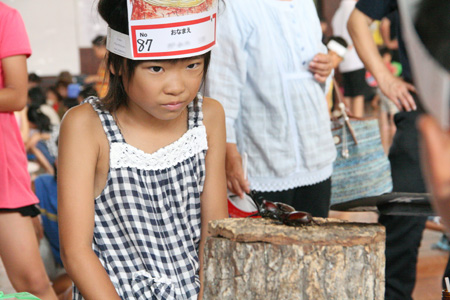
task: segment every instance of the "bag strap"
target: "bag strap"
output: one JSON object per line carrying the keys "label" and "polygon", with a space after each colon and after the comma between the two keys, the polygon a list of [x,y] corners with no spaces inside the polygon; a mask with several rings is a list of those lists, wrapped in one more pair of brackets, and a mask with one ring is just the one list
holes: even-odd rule
{"label": "bag strap", "polygon": [[351,124],[349,119],[349,115],[347,112],[346,107],[342,99],[343,97],[339,86],[335,78],[333,76],[333,81],[334,89],[336,96],[338,106],[341,112],[344,119],[344,123],[348,128],[351,135],[356,145],[358,144],[358,142],[353,128]]}

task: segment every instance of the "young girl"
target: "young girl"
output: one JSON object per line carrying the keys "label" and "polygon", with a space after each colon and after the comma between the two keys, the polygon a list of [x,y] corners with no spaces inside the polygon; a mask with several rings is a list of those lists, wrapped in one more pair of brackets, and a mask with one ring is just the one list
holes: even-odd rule
{"label": "young girl", "polygon": [[29,105],[33,105],[39,107],[41,112],[49,118],[51,125],[59,125],[60,123],[60,119],[57,112],[56,111],[51,105],[47,104],[47,99],[46,95],[43,90],[39,87],[34,87],[28,90],[29,103]]}
{"label": "young girl", "polygon": [[[114,53],[109,48],[107,67],[110,72],[109,90],[105,98],[88,98],[84,103],[68,111],[61,125],[59,145],[58,192],[58,211],[62,260],[67,271],[74,282],[74,299],[201,299],[201,288],[203,249],[207,235],[208,220],[227,218],[225,168],[225,125],[223,108],[217,102],[197,94],[206,72],[210,53],[179,59],[138,61],[124,58]],[[127,1],[100,0],[98,10],[113,31],[128,34]]]}
{"label": "young girl", "polygon": [[40,106],[33,104],[28,107],[27,116],[31,133],[25,145],[27,152],[34,155],[37,161],[45,170],[48,174],[54,175],[54,167],[53,167],[57,153],[56,139],[58,139],[59,131],[59,125],[52,125],[49,117],[42,112],[42,105]]}
{"label": "young girl", "polygon": [[30,47],[24,24],[20,15],[16,10],[0,2],[0,255],[12,285],[19,292],[30,292],[42,299],[57,299],[52,289],[39,253],[35,232],[33,227],[32,218],[39,214],[39,210],[35,206],[38,200],[31,190],[30,177],[27,171],[27,163],[25,149],[14,113],[23,109],[27,100],[27,72],[26,59],[31,53]]}

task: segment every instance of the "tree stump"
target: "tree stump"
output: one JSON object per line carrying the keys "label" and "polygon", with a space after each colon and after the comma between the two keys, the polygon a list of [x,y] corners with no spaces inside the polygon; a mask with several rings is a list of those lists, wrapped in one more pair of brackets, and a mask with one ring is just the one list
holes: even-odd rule
{"label": "tree stump", "polygon": [[237,300],[283,299],[338,300],[354,299],[359,300],[384,299],[385,245],[385,231],[383,226],[375,224],[352,223],[335,219],[313,218],[319,224],[300,227],[288,227],[267,219],[238,218],[214,221],[209,223],[209,230],[212,236],[206,241],[204,274],[205,282],[204,299]]}

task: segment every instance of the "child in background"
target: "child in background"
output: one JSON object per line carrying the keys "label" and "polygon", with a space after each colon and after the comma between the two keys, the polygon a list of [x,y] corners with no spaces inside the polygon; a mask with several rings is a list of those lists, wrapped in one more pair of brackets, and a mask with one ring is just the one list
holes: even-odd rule
{"label": "child in background", "polygon": [[51,125],[55,126],[60,124],[60,119],[57,113],[53,108],[53,107],[47,104],[47,101],[46,96],[40,87],[34,87],[28,90],[29,103],[27,104],[39,107],[40,111],[44,114],[49,118]]}
{"label": "child in background", "polygon": [[52,125],[49,119],[41,110],[40,106],[32,105],[28,108],[27,115],[31,134],[25,146],[27,151],[35,156],[38,163],[44,168],[46,172],[53,175],[54,171],[53,165],[57,154],[56,140],[57,140],[59,129],[59,125]]}
{"label": "child in background", "polygon": [[59,114],[61,114],[61,119],[67,111],[68,110],[73,107],[78,105],[79,103],[78,98],[81,88],[80,84],[74,83],[73,83],[68,85],[67,90],[67,96],[63,99],[62,104],[59,109]]}
{"label": "child in background", "polygon": [[[61,120],[66,110],[65,109],[63,102],[68,96],[68,87],[72,82],[72,81],[68,81],[70,73],[66,73],[62,72],[60,75],[61,79],[57,79],[56,84],[55,83],[57,93],[59,94],[61,98],[60,97],[61,101],[58,104],[58,108],[57,112]],[[70,75],[70,80],[73,78]],[[66,74],[62,76],[61,77],[62,74]]]}
{"label": "child in background", "polygon": [[334,34],[343,37],[349,45],[348,50],[343,61],[339,66],[339,70],[342,77],[342,84],[344,91],[345,102],[349,104],[348,108],[355,117],[364,117],[365,113],[365,99],[367,95],[371,94],[371,90],[368,86],[364,78],[366,71],[364,65],[355,49],[353,41],[347,29],[347,22],[356,5],[357,0],[342,0],[334,15],[331,23]]}
{"label": "child in background", "polygon": [[106,45],[106,36],[96,36],[92,41],[92,46],[95,56],[100,60],[100,64],[97,71],[97,74],[88,76],[84,81],[85,84],[95,84],[95,89],[99,97],[101,98],[105,96],[107,91],[108,82],[108,78],[105,65],[105,56],[107,52]]}
{"label": "child in background", "polygon": [[[348,43],[341,37],[335,36],[331,36],[327,44],[327,48],[331,57],[332,61],[333,69],[336,69],[343,60],[346,53],[347,53]],[[334,100],[333,102],[334,88],[335,88],[333,82],[331,82],[328,92],[326,93],[326,97],[330,113],[331,114],[334,109]],[[348,108],[348,103],[345,103]]]}
{"label": "child in background", "polygon": [[85,99],[92,96],[94,97],[98,97],[97,91],[91,86],[87,86],[83,88],[78,95],[77,99],[79,104]]}
{"label": "child in background", "polygon": [[58,112],[58,107],[59,105],[62,101],[62,97],[58,92],[56,85],[54,85],[49,87],[48,87],[46,91],[46,103],[50,106],[56,111]]}
{"label": "child in background", "polygon": [[[74,81],[74,79],[72,75],[69,71],[61,71],[58,75],[56,81],[57,83],[60,82],[66,83],[67,85],[73,83]],[[64,93],[60,93],[64,96],[66,95]]]}
{"label": "child in background", "polygon": [[[139,61],[133,54],[128,58],[114,47],[109,48],[107,67],[110,78],[107,95],[100,99],[92,97],[68,111],[62,123],[59,145],[58,191],[58,214],[60,235],[61,255],[65,268],[74,282],[74,299],[201,299],[203,251],[209,221],[227,217],[225,166],[225,117],[222,107],[215,100],[204,98],[198,93],[207,70],[212,43],[183,56],[171,55],[168,49],[156,60],[145,54]],[[127,7],[134,4],[124,0],[100,0],[98,6],[100,15],[108,23],[112,46],[129,39],[116,37],[130,34]],[[186,12],[184,18],[196,18],[198,14],[188,15],[189,8],[165,6],[162,10],[176,10],[178,14]],[[209,39],[214,36],[214,22],[207,22],[208,30],[201,34]],[[155,9],[153,5],[143,2],[136,9]],[[207,1],[202,7],[210,8],[211,1]],[[158,21],[167,22],[161,17]]]}
{"label": "child in background", "polygon": [[19,13],[5,4],[0,2],[0,117],[0,171],[0,255],[10,280],[16,291],[21,292],[29,292],[44,300],[57,300],[56,296],[52,289],[39,254],[38,245],[32,220],[39,212],[35,205],[38,201],[31,189],[25,150],[16,119],[13,112],[22,110],[27,100],[27,75],[26,58],[31,55],[31,50],[23,21]]}
{"label": "child in background", "polygon": [[35,73],[30,73],[28,76],[28,89],[30,89],[34,87],[39,87],[42,81],[41,77],[39,76]]}
{"label": "child in background", "polygon": [[40,175],[33,181],[33,188],[35,193],[39,200],[39,205],[41,213],[41,223],[39,224],[42,228],[43,235],[40,239],[40,243],[39,247],[42,259],[43,259],[46,271],[52,283],[53,288],[60,300],[71,299],[70,295],[72,282],[64,268],[60,257],[59,234],[57,214],[57,183],[56,179],[57,169],[57,158],[54,163],[55,175],[45,174]]}
{"label": "child in background", "polygon": [[329,53],[332,57],[332,61],[333,67],[334,69],[338,67],[338,65],[342,62],[344,57],[348,50],[348,44],[345,40],[344,38],[337,36],[333,36],[329,38],[327,45],[327,48],[329,52]]}

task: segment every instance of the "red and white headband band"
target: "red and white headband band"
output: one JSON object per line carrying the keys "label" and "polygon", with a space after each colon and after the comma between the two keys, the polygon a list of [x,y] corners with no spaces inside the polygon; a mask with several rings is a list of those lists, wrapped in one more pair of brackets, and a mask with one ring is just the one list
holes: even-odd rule
{"label": "red and white headband band", "polygon": [[134,60],[148,60],[169,59],[189,57],[200,55],[210,51],[216,42],[217,0],[136,0],[132,2],[128,0],[128,22],[130,35],[123,34],[108,27],[106,48],[111,52],[126,58]]}

